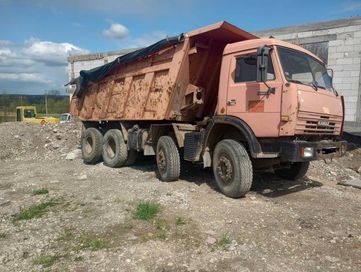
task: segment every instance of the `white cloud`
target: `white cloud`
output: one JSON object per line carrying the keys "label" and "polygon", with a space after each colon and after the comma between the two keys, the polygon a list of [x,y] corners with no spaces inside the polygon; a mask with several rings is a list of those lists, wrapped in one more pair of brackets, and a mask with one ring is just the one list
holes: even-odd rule
{"label": "white cloud", "polygon": [[41,41],[37,39],[32,38],[26,41],[27,46],[21,51],[28,57],[38,61],[41,61],[50,65],[63,65],[67,64],[67,58],[69,55],[80,54],[84,54],[90,51],[81,48],[69,43],[58,43],[47,41]]}
{"label": "white cloud", "polygon": [[163,39],[167,37],[166,33],[160,31],[156,31],[156,32],[147,33],[137,38],[133,38],[129,40],[129,47],[131,48],[144,47],[152,44],[158,41]]}
{"label": "white cloud", "polygon": [[41,74],[33,73],[0,73],[0,79],[3,80],[19,81],[32,82],[48,83],[52,83],[52,81],[47,79],[46,78],[45,80]]}
{"label": "white cloud", "polygon": [[128,36],[129,32],[129,31],[125,26],[118,23],[112,23],[110,27],[107,29],[102,31],[103,36],[107,38],[114,39],[122,39]]}
{"label": "white cloud", "polygon": [[10,45],[13,43],[11,41],[7,40],[0,40],[0,46],[5,46]]}
{"label": "white cloud", "polygon": [[67,70],[67,56],[74,54],[82,54],[89,53],[89,51],[67,42],[59,43],[48,41],[43,41],[35,38],[31,38],[22,44],[8,43],[0,43],[0,92],[6,91],[9,92],[19,92],[24,93],[37,91],[41,93],[45,90],[56,88],[60,90],[64,89],[63,85],[67,83],[68,79]]}
{"label": "white cloud", "polygon": [[356,10],[361,10],[361,3],[359,2],[351,2],[344,4],[343,9],[343,11],[347,12],[358,11]]}

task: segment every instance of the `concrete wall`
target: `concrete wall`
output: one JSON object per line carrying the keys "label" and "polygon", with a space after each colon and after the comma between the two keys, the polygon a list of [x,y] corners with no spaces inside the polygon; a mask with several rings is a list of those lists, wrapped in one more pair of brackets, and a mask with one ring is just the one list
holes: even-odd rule
{"label": "concrete wall", "polygon": [[272,36],[278,39],[285,40],[297,44],[303,45],[308,49],[312,48],[312,44],[326,43],[328,48],[328,55],[327,62],[328,66],[334,70],[334,86],[339,93],[344,95],[346,112],[345,121],[356,121],[361,122],[361,66],[361,17],[354,17],[356,18],[345,19],[306,25],[267,30],[254,33],[256,35],[262,37],[267,37]]}

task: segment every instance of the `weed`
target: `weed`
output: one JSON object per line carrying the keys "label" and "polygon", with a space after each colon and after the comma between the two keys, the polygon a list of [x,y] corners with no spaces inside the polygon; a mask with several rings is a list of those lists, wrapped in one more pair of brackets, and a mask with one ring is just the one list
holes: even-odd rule
{"label": "weed", "polygon": [[184,218],[178,217],[177,216],[175,223],[177,225],[185,225],[186,224],[186,220]]}
{"label": "weed", "polygon": [[84,257],[80,256],[78,256],[74,258],[74,261],[83,261],[84,259]]}
{"label": "weed", "polygon": [[68,228],[66,228],[65,230],[64,228],[64,233],[59,237],[56,239],[59,241],[69,241],[73,239],[74,238],[74,234],[72,229]]}
{"label": "weed", "polygon": [[159,230],[166,231],[170,229],[170,226],[166,220],[162,219],[155,219],[153,223],[157,230]]}
{"label": "weed", "polygon": [[105,248],[109,247],[109,241],[108,241],[104,239],[98,238],[92,235],[88,234],[83,234],[80,236],[81,248],[84,249],[89,249],[93,251],[96,251]]}
{"label": "weed", "polygon": [[59,260],[60,257],[56,255],[39,255],[33,259],[33,263],[36,265],[42,265],[44,267],[48,267],[52,266],[55,262]]}
{"label": "weed", "polygon": [[46,188],[39,188],[41,189],[34,190],[32,191],[32,195],[39,195],[48,194],[49,192],[50,191]]}
{"label": "weed", "polygon": [[163,241],[166,239],[166,235],[165,231],[161,231],[157,233],[156,238]]}
{"label": "weed", "polygon": [[45,212],[47,208],[59,204],[55,199],[50,199],[49,201],[43,202],[37,205],[30,206],[29,208],[22,208],[20,212],[14,216],[13,223],[15,223],[21,220],[29,220],[36,217],[41,217]]}
{"label": "weed", "polygon": [[137,208],[134,214],[134,215],[136,219],[145,220],[149,220],[155,217],[160,210],[160,206],[158,203],[150,202],[143,202],[139,204],[138,204]]}
{"label": "weed", "polygon": [[231,240],[231,236],[227,233],[223,235],[217,243],[218,246],[224,248],[228,246],[230,243],[231,245],[232,238]]}

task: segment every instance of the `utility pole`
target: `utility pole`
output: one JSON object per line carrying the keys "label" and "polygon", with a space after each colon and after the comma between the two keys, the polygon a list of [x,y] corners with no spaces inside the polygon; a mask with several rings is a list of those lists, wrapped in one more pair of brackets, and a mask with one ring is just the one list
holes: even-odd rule
{"label": "utility pole", "polygon": [[48,109],[47,96],[47,90],[45,93],[45,103],[46,117],[48,114]]}

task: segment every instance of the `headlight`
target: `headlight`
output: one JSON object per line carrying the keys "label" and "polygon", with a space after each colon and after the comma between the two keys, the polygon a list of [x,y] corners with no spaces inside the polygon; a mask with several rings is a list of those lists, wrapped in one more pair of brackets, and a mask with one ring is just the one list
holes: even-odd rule
{"label": "headlight", "polygon": [[300,156],[304,158],[308,158],[313,157],[314,152],[314,148],[312,147],[301,147],[300,150]]}

